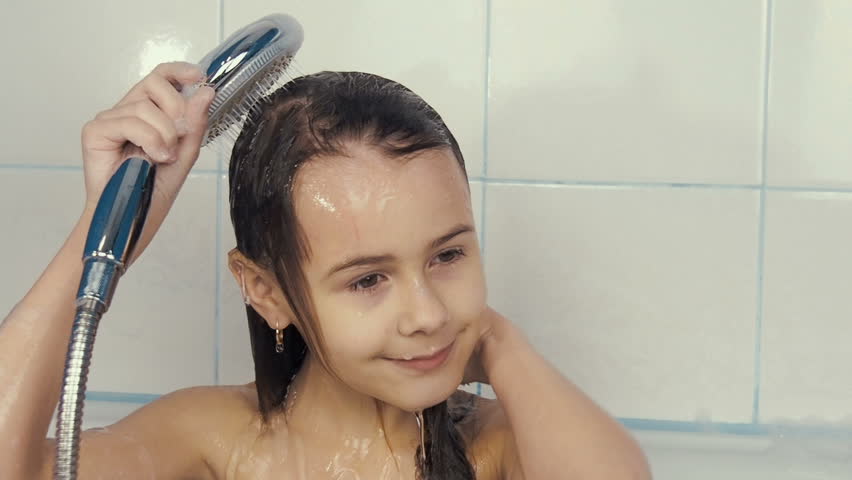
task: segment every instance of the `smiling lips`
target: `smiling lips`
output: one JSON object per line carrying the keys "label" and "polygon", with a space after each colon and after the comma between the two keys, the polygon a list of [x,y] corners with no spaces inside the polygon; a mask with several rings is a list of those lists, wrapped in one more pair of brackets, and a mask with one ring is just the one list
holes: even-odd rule
{"label": "smiling lips", "polygon": [[421,356],[410,359],[389,359],[398,365],[406,368],[423,372],[432,370],[439,367],[445,363],[456,341],[454,341],[446,347],[428,356]]}

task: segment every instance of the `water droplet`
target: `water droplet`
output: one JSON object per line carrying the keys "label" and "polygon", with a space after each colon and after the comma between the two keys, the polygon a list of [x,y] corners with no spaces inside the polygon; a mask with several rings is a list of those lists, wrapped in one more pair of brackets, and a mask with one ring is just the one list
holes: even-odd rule
{"label": "water droplet", "polygon": [[425,469],[426,462],[425,439],[425,427],[424,422],[423,415],[422,411],[415,411],[415,417],[418,427],[420,434],[420,455],[423,466]]}

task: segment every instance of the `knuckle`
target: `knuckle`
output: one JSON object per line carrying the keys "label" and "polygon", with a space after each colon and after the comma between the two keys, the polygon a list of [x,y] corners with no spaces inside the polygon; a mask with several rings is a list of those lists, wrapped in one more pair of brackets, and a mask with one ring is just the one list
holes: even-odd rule
{"label": "knuckle", "polygon": [[81,137],[85,144],[93,139],[97,132],[97,120],[90,120],[84,124],[81,130]]}
{"label": "knuckle", "polygon": [[170,129],[163,134],[163,140],[167,146],[175,146],[178,142],[178,137],[176,133],[173,129]]}
{"label": "knuckle", "polygon": [[132,107],[134,115],[138,117],[143,117],[152,112],[155,108],[153,104],[148,98],[144,100],[140,101],[133,104]]}
{"label": "knuckle", "polygon": [[162,62],[155,66],[151,73],[162,74],[168,71],[174,64],[174,62]]}
{"label": "knuckle", "polygon": [[154,128],[147,124],[143,134],[144,141],[150,145],[155,146],[160,146],[164,144],[163,140],[160,134]]}

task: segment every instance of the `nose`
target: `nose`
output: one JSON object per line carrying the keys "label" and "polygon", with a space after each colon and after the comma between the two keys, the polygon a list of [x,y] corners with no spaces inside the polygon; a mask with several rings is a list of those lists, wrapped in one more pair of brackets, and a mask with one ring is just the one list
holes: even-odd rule
{"label": "nose", "polygon": [[420,333],[428,336],[438,331],[448,323],[449,315],[447,308],[436,291],[425,281],[421,279],[414,279],[408,288],[403,310],[398,322],[398,332],[404,336],[410,336]]}

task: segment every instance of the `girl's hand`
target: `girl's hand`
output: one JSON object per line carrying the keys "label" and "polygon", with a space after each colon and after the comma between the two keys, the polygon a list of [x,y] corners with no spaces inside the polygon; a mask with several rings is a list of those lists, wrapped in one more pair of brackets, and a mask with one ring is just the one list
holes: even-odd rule
{"label": "girl's hand", "polygon": [[494,349],[495,337],[495,332],[505,330],[505,324],[510,323],[507,319],[487,305],[480,316],[480,331],[479,340],[467,365],[462,383],[464,385],[477,382],[480,383],[490,384],[488,372],[488,359],[495,355]]}
{"label": "girl's hand", "polygon": [[202,138],[207,126],[207,112],[215,92],[208,86],[200,87],[191,98],[185,98],[178,90],[204,81],[202,70],[197,66],[182,62],[160,64],[150,74],[133,87],[122,100],[112,108],[100,113],[82,129],[82,141],[86,194],[86,214],[93,212],[105,185],[124,160],[132,156],[145,156],[157,165],[156,182],[146,224],[133,256],[138,257],[160,226],[198,156]]}

